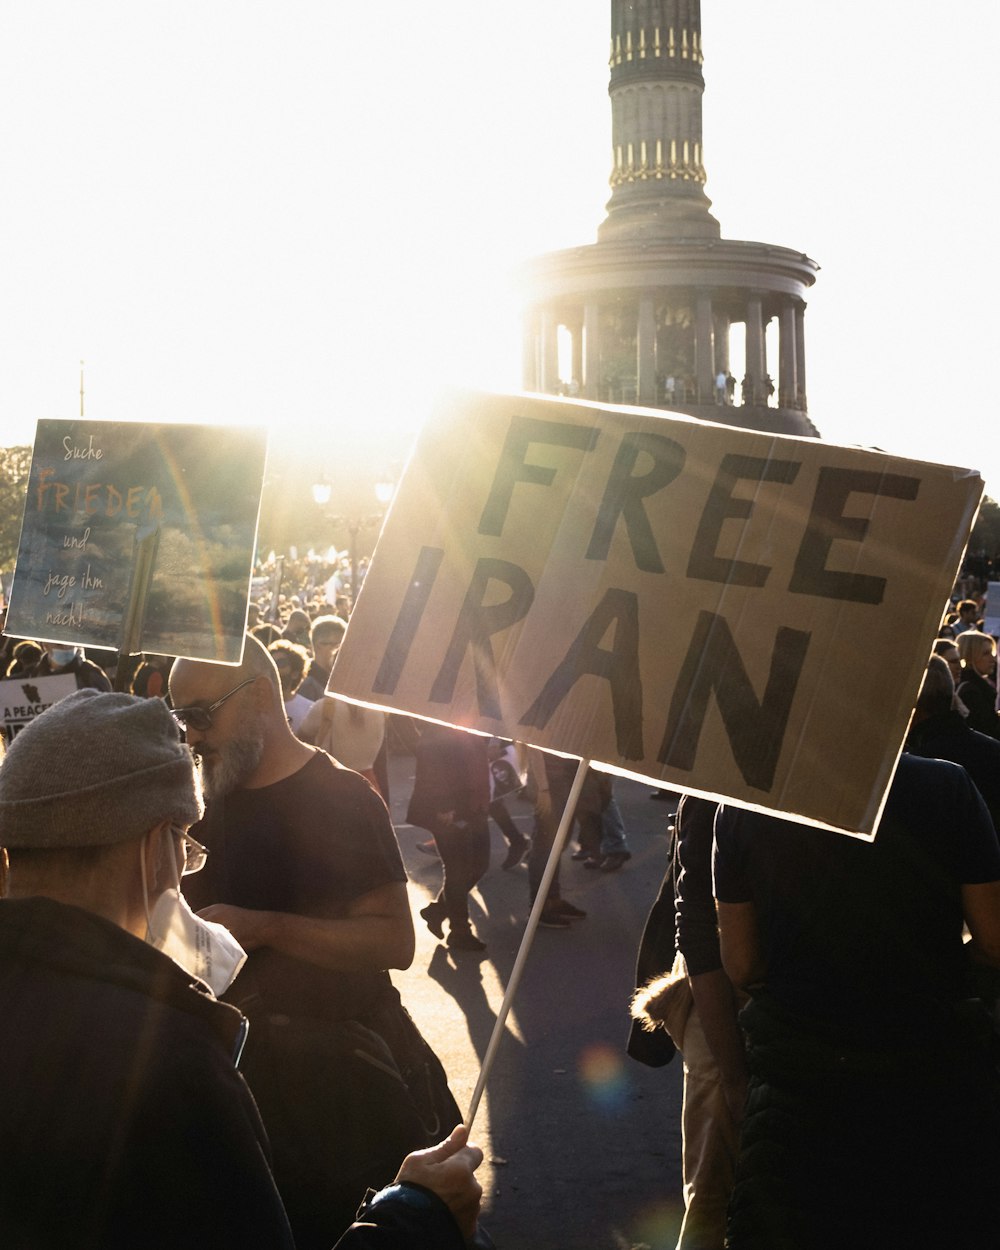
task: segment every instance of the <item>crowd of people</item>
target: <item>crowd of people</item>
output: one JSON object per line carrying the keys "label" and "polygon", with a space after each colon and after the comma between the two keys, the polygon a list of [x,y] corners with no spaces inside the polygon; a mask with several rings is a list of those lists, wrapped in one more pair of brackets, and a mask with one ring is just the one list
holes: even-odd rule
{"label": "crowd of people", "polygon": [[[111,664],[114,654],[4,637],[2,660],[7,677],[72,676],[77,688],[15,735],[0,771],[0,847],[5,848],[0,962],[9,974],[0,1034],[7,1094],[20,1108],[0,1129],[0,1222],[5,1246],[131,1246],[138,1214],[175,1191],[187,1200],[184,1216],[162,1218],[143,1245],[176,1245],[181,1220],[202,1220],[209,1244],[313,1247],[350,1246],[489,1245],[477,1222],[479,1149],[468,1145],[444,1069],[404,1008],[390,974],[413,960],[414,938],[404,867],[388,812],[387,717],[325,693],[347,623],[324,603],[288,604],[268,623],[254,610],[239,667],[149,654]],[[442,891],[422,916],[454,950],[483,951],[468,922],[468,896],[490,860],[486,819],[500,822],[510,846],[503,866],[512,871],[552,844],[519,830],[503,801],[526,785],[514,745],[407,721],[417,772],[411,816],[429,832],[442,863]],[[550,927],[565,927],[585,914],[560,898],[557,882],[551,890]],[[95,1039],[81,1071],[72,1068],[79,1038]],[[57,1093],[78,1076],[78,1095],[59,1113]],[[542,793],[536,818],[552,831],[553,805]],[[50,1072],[53,1092],[25,1097]],[[601,812],[614,801],[609,791],[586,809]],[[53,1010],[61,1017],[56,1037],[45,1035]],[[65,967],[59,952],[69,943],[77,953]],[[28,1171],[50,1179],[26,1188]],[[73,1158],[87,1162],[70,1184]],[[64,768],[65,750],[81,762]],[[115,1090],[133,1091],[117,1106]]]}
{"label": "crowd of people", "polygon": [[[478,1220],[480,1150],[469,1143],[443,1067],[405,1009],[390,974],[411,964],[415,941],[403,862],[388,813],[387,718],[325,693],[346,623],[327,603],[298,601],[251,623],[241,666],[146,655],[111,673],[79,647],[3,639],[3,665],[13,678],[72,675],[78,688],[16,734],[0,767],[0,912],[1,1194],[3,1245],[116,1247],[181,1245],[194,1222],[206,1244],[317,1247],[489,1246]],[[941,624],[877,835],[872,843],[687,795],[676,810],[670,866],[640,946],[629,1054],[655,1067],[679,1051],[684,1062],[683,1149],[684,1216],[678,1250],[816,1250],[830,1246],[986,1246],[1000,1221],[1000,1077],[992,1012],[1000,984],[1000,748],[995,639],[983,630],[982,603],[962,600]],[[525,910],[538,894],[577,762],[446,726],[407,727],[416,770],[407,815],[441,861],[441,887],[419,916],[455,952],[483,953],[468,901],[490,862],[489,819],[504,833],[507,871],[526,871]],[[631,856],[609,777],[589,771],[576,808],[574,860],[585,869],[615,873]],[[548,883],[540,923],[568,930],[586,914],[562,895],[558,868]],[[534,804],[530,830],[520,830],[504,799],[520,791]]]}

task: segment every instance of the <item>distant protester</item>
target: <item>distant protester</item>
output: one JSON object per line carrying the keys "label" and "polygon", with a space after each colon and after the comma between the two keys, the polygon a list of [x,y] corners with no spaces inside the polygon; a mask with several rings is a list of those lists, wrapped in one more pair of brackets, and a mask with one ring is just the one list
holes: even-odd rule
{"label": "distant protester", "polygon": [[282,638],[301,647],[308,648],[311,640],[311,621],[308,613],[300,608],[295,608],[290,612],[281,634]]}
{"label": "distant protester", "polygon": [[44,654],[41,644],[31,640],[21,640],[14,645],[11,655],[11,659],[6,672],[7,678],[14,678],[29,675],[34,668],[39,664]]}
{"label": "distant protester", "polygon": [[958,635],[956,642],[962,662],[962,676],[957,692],[959,698],[968,710],[968,723],[971,728],[995,738],[1000,738],[1000,718],[996,710],[997,692],[993,679],[996,666],[996,644],[991,636],[977,631],[967,631]]}
{"label": "distant protester", "polygon": [[71,675],[76,679],[77,689],[89,688],[104,692],[111,692],[111,683],[107,675],[101,667],[85,657],[80,647],[55,643],[43,642],[43,654],[38,662],[25,675],[31,677],[38,677],[60,675]]}
{"label": "distant protester", "polygon": [[469,894],[489,867],[488,809],[490,802],[489,764],[486,739],[455,727],[429,722],[423,727],[417,747],[414,786],[407,812],[407,821],[431,832],[441,858],[444,879],[437,897],[419,912],[434,935],[444,941],[444,922],[448,921],[448,947],[482,953],[487,947],[472,931],[469,914]]}
{"label": "distant protester", "polygon": [[314,657],[299,692],[304,697],[312,701],[318,700],[326,691],[334,660],[345,635],[347,627],[346,622],[337,616],[327,615],[318,617],[313,623],[311,631],[311,646]]}
{"label": "distant protester", "polygon": [[314,704],[299,693],[309,661],[308,653],[305,648],[282,637],[271,643],[268,649],[279,675],[286,716],[292,731],[298,735],[303,721]]}
{"label": "distant protester", "polygon": [[957,635],[968,630],[977,630],[980,614],[980,608],[978,603],[971,599],[964,599],[957,604],[957,620],[954,627]]}

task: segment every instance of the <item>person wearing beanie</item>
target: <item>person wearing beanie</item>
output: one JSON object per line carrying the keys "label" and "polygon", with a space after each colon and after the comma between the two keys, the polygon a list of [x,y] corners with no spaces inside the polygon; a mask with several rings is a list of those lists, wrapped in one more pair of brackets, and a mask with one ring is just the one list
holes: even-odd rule
{"label": "person wearing beanie", "polygon": [[105,693],[83,688],[54,705],[13,738],[0,773],[0,843],[9,850],[58,848],[71,849],[110,847],[141,837],[159,822],[186,830],[203,812],[199,783],[189,749],[181,742],[175,721],[162,701],[141,700],[129,695]]}
{"label": "person wearing beanie", "polygon": [[[5,1247],[173,1250],[178,1246],[295,1248],[268,1162],[267,1142],[255,1104],[237,1068],[247,1023],[236,1009],[221,1002],[193,969],[195,956],[211,955],[204,976],[214,984],[228,961],[230,975],[243,953],[228,934],[185,911],[178,888],[181,876],[202,866],[206,852],[187,833],[202,812],[201,791],[191,755],[164,701],[83,688],[46,710],[17,735],[0,766],[0,1242]],[[482,1157],[459,1132],[436,1150],[404,1160],[396,1184],[372,1201],[364,1219],[341,1238],[342,1250],[360,1250],[373,1244],[399,1250],[430,1244],[459,1249],[478,1208],[479,1189],[472,1173]]]}

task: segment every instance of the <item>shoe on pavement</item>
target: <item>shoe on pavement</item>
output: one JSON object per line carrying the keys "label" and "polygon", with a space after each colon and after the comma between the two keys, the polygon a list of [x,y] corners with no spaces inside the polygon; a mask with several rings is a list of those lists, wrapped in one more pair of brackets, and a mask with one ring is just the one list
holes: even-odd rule
{"label": "shoe on pavement", "polygon": [[416,850],[426,855],[440,858],[435,842],[432,839],[424,842],[418,842],[416,845]]}
{"label": "shoe on pavement", "polygon": [[549,908],[556,913],[565,917],[570,920],[574,920],[586,918],[587,914],[585,910],[579,908],[564,899],[559,899],[550,901]]}
{"label": "shoe on pavement", "polygon": [[571,859],[575,861],[583,861],[590,857],[590,852],[581,848],[579,848],[571,854]]}
{"label": "shoe on pavement", "polygon": [[451,929],[446,944],[451,948],[463,950],[482,952],[486,950],[486,944],[477,938],[470,930],[462,929],[457,930]]}
{"label": "shoe on pavement", "polygon": [[583,864],[584,868],[594,870],[603,868],[607,862],[606,858],[599,855],[591,855],[586,858]]}
{"label": "shoe on pavement", "polygon": [[501,869],[508,870],[516,868],[525,858],[530,848],[530,841],[522,835],[519,841],[511,841],[506,857],[501,865]]}
{"label": "shoe on pavement", "polygon": [[599,866],[602,871],[609,872],[619,870],[631,857],[631,853],[626,851],[620,852],[613,852],[603,858]]}
{"label": "shoe on pavement", "polygon": [[540,927],[555,929],[567,929],[571,926],[569,918],[554,906],[552,902],[548,902],[543,909],[538,922]]}
{"label": "shoe on pavement", "polygon": [[428,928],[434,936],[440,940],[444,938],[443,926],[444,914],[444,909],[437,901],[433,901],[420,910],[420,914],[426,923]]}

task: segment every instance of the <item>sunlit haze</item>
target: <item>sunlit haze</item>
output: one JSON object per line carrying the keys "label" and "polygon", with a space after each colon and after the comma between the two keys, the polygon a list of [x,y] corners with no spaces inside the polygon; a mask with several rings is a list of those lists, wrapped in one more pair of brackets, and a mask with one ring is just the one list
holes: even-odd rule
{"label": "sunlit haze", "polygon": [[[21,3],[7,3],[0,56],[2,283],[6,312],[0,380],[0,443],[31,442],[36,419],[78,415],[80,360],[85,361],[86,416],[114,420],[267,423],[282,446],[295,439],[309,452],[310,472],[358,457],[360,473],[397,458],[440,386],[456,383],[517,390],[521,377],[515,269],[528,256],[594,240],[608,194],[610,111],[607,98],[608,0],[506,0],[502,5],[388,0],[376,6],[248,0]],[[998,269],[989,141],[998,111],[998,6],[979,2],[949,16],[937,6],[856,0],[835,4],[702,0],[706,187],[724,236],[799,248],[822,265],[806,314],[809,413],[826,438],[979,469],[991,494],[1000,494],[1000,438],[993,409]]]}

